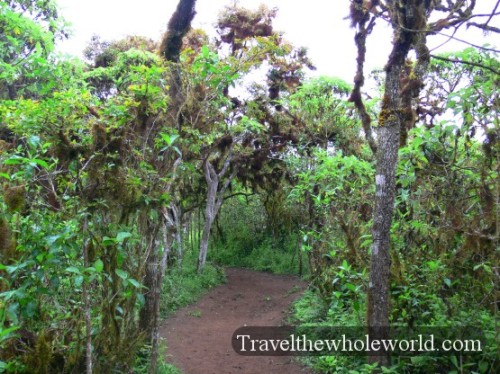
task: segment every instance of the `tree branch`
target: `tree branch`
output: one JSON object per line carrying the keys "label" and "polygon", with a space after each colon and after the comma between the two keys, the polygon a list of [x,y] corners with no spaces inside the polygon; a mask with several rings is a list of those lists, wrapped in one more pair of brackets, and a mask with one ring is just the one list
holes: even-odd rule
{"label": "tree branch", "polygon": [[431,54],[430,57],[433,58],[443,61],[445,61],[454,63],[458,63],[467,65],[477,67],[488,70],[496,74],[500,75],[500,71],[486,65],[469,61],[464,60],[452,59],[440,56],[434,55]]}
{"label": "tree branch", "polygon": [[457,41],[471,46],[478,49],[492,52],[499,53],[500,53],[500,50],[495,49],[481,46],[477,45],[454,36],[439,32],[438,34],[449,38]]}
{"label": "tree branch", "polygon": [[364,66],[366,55],[366,41],[367,37],[371,32],[375,24],[376,17],[373,16],[366,27],[364,22],[359,23],[359,30],[355,36],[355,42],[357,47],[358,53],[356,61],[357,61],[357,69],[354,81],[354,86],[350,96],[349,101],[354,103],[360,117],[364,132],[369,145],[373,153],[376,154],[377,148],[376,142],[373,136],[372,128],[371,124],[372,120],[367,110],[361,95],[361,89],[364,84]]}
{"label": "tree branch", "polygon": [[500,33],[500,28],[495,27],[487,25],[488,24],[479,24],[474,22],[471,22],[467,23],[467,27],[472,26],[476,27],[485,31],[491,32]]}
{"label": "tree branch", "polygon": [[486,26],[492,19],[494,15],[499,14],[495,12],[497,11],[497,10],[500,5],[500,0],[497,0],[497,2],[487,21],[486,21],[484,25]]}
{"label": "tree branch", "polygon": [[195,6],[196,0],[180,0],[174,13],[169,20],[167,31],[164,36],[160,48],[160,53],[167,61],[178,62],[182,45],[182,40],[183,38],[191,28],[191,23],[196,13],[195,10]]}

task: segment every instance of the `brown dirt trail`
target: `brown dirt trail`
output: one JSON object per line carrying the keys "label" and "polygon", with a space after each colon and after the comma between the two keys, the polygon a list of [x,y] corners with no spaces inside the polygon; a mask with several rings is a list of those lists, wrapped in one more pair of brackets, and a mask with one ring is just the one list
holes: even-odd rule
{"label": "brown dirt trail", "polygon": [[166,320],[160,335],[167,339],[168,353],[167,361],[172,363],[187,374],[303,374],[312,372],[293,361],[291,357],[255,357],[241,356],[234,352],[231,345],[232,334],[238,328],[244,326],[280,326],[289,306],[307,286],[296,276],[282,276],[242,269],[227,269],[227,282],[209,292],[195,304],[180,310],[174,315]]}

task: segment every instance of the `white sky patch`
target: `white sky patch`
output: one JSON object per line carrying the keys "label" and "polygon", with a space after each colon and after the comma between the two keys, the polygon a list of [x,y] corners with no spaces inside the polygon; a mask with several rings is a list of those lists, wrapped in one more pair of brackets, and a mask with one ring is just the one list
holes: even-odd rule
{"label": "white sky patch", "polygon": [[[353,40],[355,32],[350,26],[350,21],[345,19],[349,12],[350,0],[315,0],[301,1],[279,0],[240,0],[240,6],[256,9],[261,3],[265,3],[269,8],[278,7],[279,11],[275,23],[276,30],[285,32],[285,38],[298,47],[303,46],[308,48],[310,57],[318,69],[312,75],[338,76],[351,83],[355,72],[356,47]],[[169,19],[176,7],[179,0],[58,0],[62,14],[72,25],[73,37],[69,40],[59,44],[59,51],[79,56],[93,34],[98,34],[105,40],[115,40],[130,35],[140,35],[159,40],[166,28]],[[383,67],[387,59],[391,46],[391,29],[382,20],[378,20],[374,33],[368,38],[367,67],[367,75],[370,69]],[[196,14],[193,26],[205,29],[212,29],[218,14],[226,5],[234,2],[229,0],[198,0],[196,4]],[[481,31],[470,28],[455,36],[480,45],[488,42],[492,43],[492,37],[486,38]],[[450,41],[433,53],[462,49],[468,46],[462,43]],[[493,10],[496,0],[478,0],[478,12],[487,12]],[[429,44],[432,49],[448,39],[438,35],[429,38]]]}

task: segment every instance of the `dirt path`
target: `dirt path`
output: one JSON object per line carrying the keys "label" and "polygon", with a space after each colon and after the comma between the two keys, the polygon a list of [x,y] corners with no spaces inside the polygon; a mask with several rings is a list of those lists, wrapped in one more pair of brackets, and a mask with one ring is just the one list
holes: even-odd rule
{"label": "dirt path", "polygon": [[233,351],[231,344],[231,336],[236,329],[245,325],[252,326],[276,326],[280,325],[291,302],[297,298],[306,285],[295,276],[281,276],[241,269],[227,269],[227,283],[213,289],[194,305],[180,310],[166,321],[160,335],[167,339],[168,353],[167,360],[188,374],[302,374],[311,372],[292,361],[291,357],[252,357],[240,356]]}

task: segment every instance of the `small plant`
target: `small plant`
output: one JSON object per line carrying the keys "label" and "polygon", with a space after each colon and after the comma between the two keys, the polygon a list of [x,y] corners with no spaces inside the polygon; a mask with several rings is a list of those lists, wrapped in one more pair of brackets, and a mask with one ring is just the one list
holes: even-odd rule
{"label": "small plant", "polygon": [[188,316],[189,315],[193,317],[201,318],[202,314],[201,311],[197,310],[193,310],[193,311],[188,312]]}

